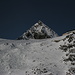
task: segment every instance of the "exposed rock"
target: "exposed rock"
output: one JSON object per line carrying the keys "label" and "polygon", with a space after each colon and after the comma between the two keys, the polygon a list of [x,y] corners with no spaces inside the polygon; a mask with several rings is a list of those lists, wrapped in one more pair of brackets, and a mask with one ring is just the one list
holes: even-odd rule
{"label": "exposed rock", "polygon": [[19,37],[18,40],[31,39],[43,39],[57,37],[58,36],[57,33],[56,33],[50,28],[42,22],[41,21],[37,21],[39,22],[35,24],[28,30],[26,31],[28,32],[24,32],[22,36]]}

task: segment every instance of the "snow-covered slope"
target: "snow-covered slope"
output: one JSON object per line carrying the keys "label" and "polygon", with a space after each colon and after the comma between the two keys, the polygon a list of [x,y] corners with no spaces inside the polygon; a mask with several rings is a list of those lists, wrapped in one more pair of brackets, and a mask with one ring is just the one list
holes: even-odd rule
{"label": "snow-covered slope", "polygon": [[73,31],[69,31],[63,34],[63,35],[67,35],[71,33],[75,33],[75,30],[71,30]]}
{"label": "snow-covered slope", "polygon": [[51,39],[43,39],[39,40],[41,39],[35,40],[37,39],[21,40],[2,40],[1,38],[0,43],[0,75],[75,75],[75,34],[73,33],[66,35],[59,37],[58,37]]}
{"label": "snow-covered slope", "polygon": [[28,30],[26,31],[28,32],[23,33],[23,35],[18,38],[18,40],[31,39],[43,39],[57,37],[58,36],[57,33],[56,33],[50,28],[43,23],[44,22],[38,21],[39,22],[35,24]]}

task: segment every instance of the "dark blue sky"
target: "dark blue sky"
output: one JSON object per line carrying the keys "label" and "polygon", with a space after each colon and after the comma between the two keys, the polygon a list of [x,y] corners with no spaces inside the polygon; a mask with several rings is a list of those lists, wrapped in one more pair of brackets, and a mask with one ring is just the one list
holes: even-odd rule
{"label": "dark blue sky", "polygon": [[61,0],[57,1],[59,0],[4,0],[6,1],[2,0],[2,1],[0,0],[0,38],[12,39],[16,39],[18,37],[25,31],[28,29],[39,20],[43,21],[43,22],[54,30],[60,35],[61,35],[65,32],[69,30],[75,29],[75,1],[73,0],[64,0],[66,1]]}

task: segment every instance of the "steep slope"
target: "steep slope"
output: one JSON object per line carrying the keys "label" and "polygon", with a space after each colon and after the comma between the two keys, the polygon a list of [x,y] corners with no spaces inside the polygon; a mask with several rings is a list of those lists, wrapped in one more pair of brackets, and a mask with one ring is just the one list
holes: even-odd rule
{"label": "steep slope", "polygon": [[28,30],[26,31],[28,32],[23,33],[23,35],[18,38],[18,40],[31,39],[43,39],[57,37],[58,36],[54,31],[43,23],[44,22],[38,21],[39,22],[35,24]]}
{"label": "steep slope", "polygon": [[75,75],[75,34],[73,33],[69,34],[64,36],[58,37],[51,39],[45,39],[37,40],[33,39],[27,40],[2,40],[1,38],[0,43],[0,75]]}
{"label": "steep slope", "polygon": [[65,56],[64,60],[66,64],[69,64],[68,68],[69,74],[74,75],[75,75],[75,31],[70,31],[72,32],[68,33],[68,35],[65,35],[67,36],[63,39],[64,43],[63,45],[60,45],[60,49],[64,51],[66,53]]}

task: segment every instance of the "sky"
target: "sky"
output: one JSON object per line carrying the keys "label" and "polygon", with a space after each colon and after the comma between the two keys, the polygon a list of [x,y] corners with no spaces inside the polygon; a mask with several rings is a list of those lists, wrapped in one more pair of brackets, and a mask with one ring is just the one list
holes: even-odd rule
{"label": "sky", "polygon": [[48,26],[54,30],[57,34],[61,36],[61,35],[67,31],[75,29],[75,1],[73,0],[0,0],[0,38],[9,39],[15,39],[22,35],[24,32],[37,22],[39,21],[37,20],[40,20],[46,24]]}

